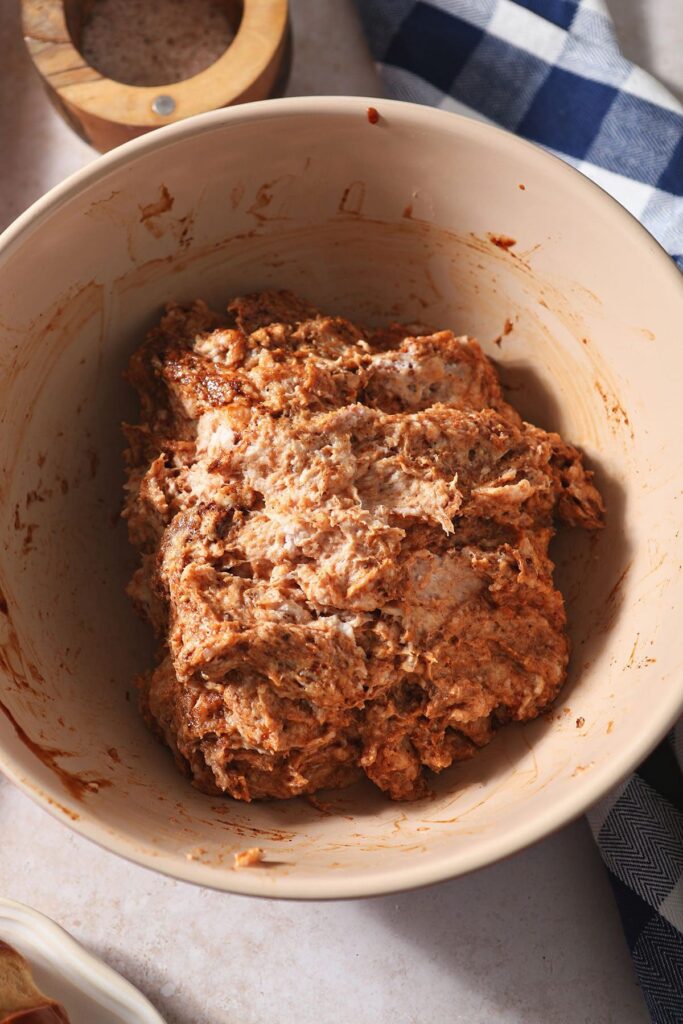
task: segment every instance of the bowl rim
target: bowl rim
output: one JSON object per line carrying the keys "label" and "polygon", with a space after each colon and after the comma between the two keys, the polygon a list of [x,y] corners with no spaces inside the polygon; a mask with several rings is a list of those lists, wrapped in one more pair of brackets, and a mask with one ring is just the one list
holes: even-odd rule
{"label": "bowl rim", "polygon": [[[562,801],[529,821],[521,821],[504,835],[487,838],[476,849],[445,852],[427,865],[407,858],[406,866],[367,876],[331,874],[323,881],[294,875],[273,876],[261,871],[218,871],[210,865],[140,848],[133,837],[120,830],[115,833],[83,811],[77,821],[66,819],[48,795],[23,775],[18,761],[0,747],[0,770],[43,809],[81,835],[132,862],[185,882],[242,895],[311,900],[355,898],[410,890],[462,875],[503,859],[543,839],[581,815],[621,781],[651,752],[683,710],[683,675],[679,684],[668,689],[635,743],[616,749],[612,757],[577,779],[575,789]],[[551,178],[562,180],[613,216],[620,228],[655,262],[656,273],[680,291],[683,314],[683,278],[671,257],[630,212],[594,182],[560,158],[500,127],[449,111],[402,101],[375,97],[319,96],[263,100],[203,114],[166,126],[124,144],[76,171],[36,201],[0,234],[0,260],[11,255],[57,210],[86,188],[151,151],[164,149],[180,140],[210,132],[232,124],[308,115],[366,117],[370,105],[409,126],[450,129],[462,137],[495,139],[502,148],[514,149],[546,168]]]}

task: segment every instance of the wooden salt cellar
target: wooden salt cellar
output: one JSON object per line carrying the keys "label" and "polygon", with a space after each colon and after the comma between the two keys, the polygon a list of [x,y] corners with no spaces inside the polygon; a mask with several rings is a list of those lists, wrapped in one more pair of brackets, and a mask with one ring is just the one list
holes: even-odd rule
{"label": "wooden salt cellar", "polygon": [[[266,98],[271,94],[283,63],[288,31],[288,0],[243,0],[241,20],[234,40],[217,61],[193,77],[169,85],[143,86],[127,85],[105,77],[87,63],[77,48],[83,15],[88,9],[88,0],[22,0],[23,31],[28,50],[52,100],[71,126],[98,150],[105,151],[148,131],[193,115],[233,104]],[[225,0],[227,7],[235,8],[235,0]]]}

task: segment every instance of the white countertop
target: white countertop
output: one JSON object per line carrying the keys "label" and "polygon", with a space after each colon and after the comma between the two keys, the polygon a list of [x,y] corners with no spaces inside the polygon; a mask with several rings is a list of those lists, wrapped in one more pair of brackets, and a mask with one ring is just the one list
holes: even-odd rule
{"label": "white countertop", "polygon": [[[472,1024],[646,1024],[648,1019],[635,979],[607,879],[585,823],[580,821],[526,852],[474,875],[418,892],[365,901],[302,904],[262,901],[213,893],[175,882],[129,864],[77,837],[0,777],[0,894],[41,909],[138,986],[173,1024],[317,1024],[445,1021]],[[31,70],[21,42],[15,2],[0,0],[0,36],[4,43],[0,73],[0,229],[44,191],[95,156],[55,115]],[[288,92],[377,94],[380,90],[349,0],[292,0],[296,55]],[[678,0],[609,0],[626,51],[683,95],[683,11]],[[332,55],[324,43],[332,30],[336,45]]]}

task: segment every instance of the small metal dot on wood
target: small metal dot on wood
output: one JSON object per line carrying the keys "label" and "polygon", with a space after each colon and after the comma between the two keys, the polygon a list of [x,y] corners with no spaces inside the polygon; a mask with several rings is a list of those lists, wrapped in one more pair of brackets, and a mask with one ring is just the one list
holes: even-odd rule
{"label": "small metal dot on wood", "polygon": [[152,110],[157,114],[161,116],[167,116],[171,114],[175,111],[176,104],[174,98],[168,95],[158,95],[152,103]]}

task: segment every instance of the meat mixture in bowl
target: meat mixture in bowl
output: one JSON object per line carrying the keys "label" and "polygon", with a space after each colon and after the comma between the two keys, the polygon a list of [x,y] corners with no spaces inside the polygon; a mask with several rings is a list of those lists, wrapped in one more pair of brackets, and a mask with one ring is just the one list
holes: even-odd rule
{"label": "meat mixture in bowl", "polygon": [[527,423],[504,401],[496,372],[474,339],[399,324],[368,332],[339,317],[327,316],[285,291],[237,297],[222,316],[199,301],[188,307],[172,305],[131,361],[129,375],[141,399],[141,423],[127,427],[129,472],[125,514],[141,563],[128,589],[160,640],[159,666],[140,681],[142,712],[199,789],[243,799],[286,798],[351,783],[363,773],[394,799],[416,799],[427,792],[429,775],[476,753],[505,722],[532,720],[558,695],[569,660],[565,613],[547,550],[557,521],[593,530],[603,523],[603,504],[578,451],[556,435]]}

